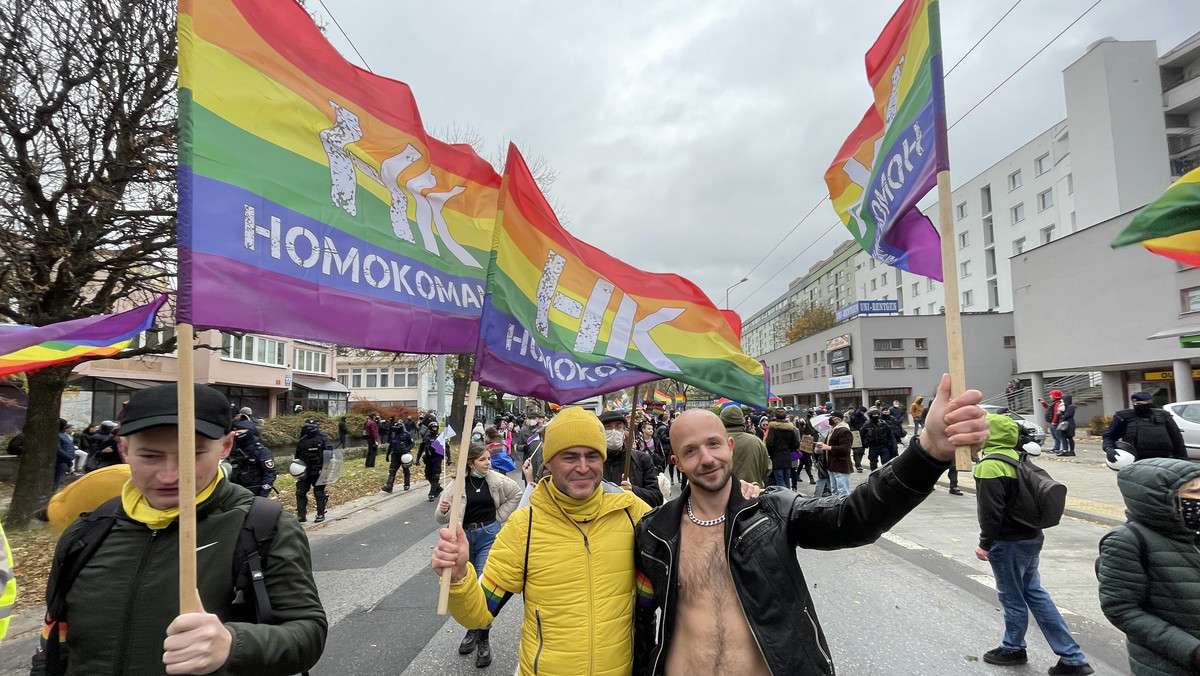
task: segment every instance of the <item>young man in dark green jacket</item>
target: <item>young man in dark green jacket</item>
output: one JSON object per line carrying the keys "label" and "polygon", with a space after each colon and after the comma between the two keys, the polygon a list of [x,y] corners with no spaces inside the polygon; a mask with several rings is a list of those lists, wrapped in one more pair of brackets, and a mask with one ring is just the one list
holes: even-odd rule
{"label": "young man in dark green jacket", "polygon": [[233,559],[239,535],[254,498],[249,491],[224,479],[218,464],[232,449],[230,406],[224,395],[207,386],[195,385],[196,419],[197,557],[199,613],[178,613],[178,409],[175,383],[137,391],[123,412],[120,428],[132,477],[123,489],[111,528],[72,582],[61,578],[68,555],[91,524],[79,519],[60,538],[47,591],[48,600],[66,589],[66,616],[52,618],[65,636],[65,646],[40,645],[32,673],[111,674],[148,673],[288,675],[308,670],[320,659],[327,633],[327,623],[312,574],[309,542],[294,517],[281,512],[268,554],[262,565],[272,618],[270,624],[257,624],[254,601],[235,597]]}

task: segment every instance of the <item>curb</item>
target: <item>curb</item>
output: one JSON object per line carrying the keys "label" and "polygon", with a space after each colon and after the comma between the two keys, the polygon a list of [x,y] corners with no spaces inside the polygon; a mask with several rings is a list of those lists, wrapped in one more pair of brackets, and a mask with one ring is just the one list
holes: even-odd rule
{"label": "curb", "polygon": [[[1064,516],[1066,516],[1107,526],[1113,527],[1125,524],[1125,520],[1112,517],[1083,510],[1067,507],[1064,511]],[[965,493],[973,495],[977,495],[976,489],[972,486],[966,486],[959,484],[958,489]],[[950,485],[948,481],[939,480],[936,485],[940,487],[948,489]]]}
{"label": "curb", "polygon": [[350,507],[347,511],[334,515],[332,508],[324,523],[315,523],[309,520],[300,524],[305,531],[318,530],[326,526],[392,499],[398,498],[411,493],[411,490],[419,486],[429,486],[428,481],[410,483],[410,491],[406,492],[402,490],[398,492],[388,493],[380,491],[377,495],[364,497],[339,506],[339,508]]}

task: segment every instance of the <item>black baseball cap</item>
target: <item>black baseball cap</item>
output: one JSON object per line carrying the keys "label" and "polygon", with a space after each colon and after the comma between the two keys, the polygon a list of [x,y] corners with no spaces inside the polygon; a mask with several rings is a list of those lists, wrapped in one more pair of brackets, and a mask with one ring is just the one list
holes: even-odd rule
{"label": "black baseball cap", "polygon": [[[128,436],[147,429],[164,426],[179,426],[178,387],[174,382],[134,392],[121,414],[118,434]],[[194,384],[195,414],[196,432],[209,439],[220,439],[231,431],[232,419],[230,403],[222,393],[206,385]]]}

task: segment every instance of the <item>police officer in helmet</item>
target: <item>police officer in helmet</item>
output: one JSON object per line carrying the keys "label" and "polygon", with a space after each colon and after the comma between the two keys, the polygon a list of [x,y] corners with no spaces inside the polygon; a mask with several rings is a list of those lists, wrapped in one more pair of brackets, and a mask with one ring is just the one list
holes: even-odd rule
{"label": "police officer in helmet", "polygon": [[255,423],[250,420],[239,420],[233,424],[234,442],[229,458],[232,469],[229,477],[231,481],[248,489],[256,496],[269,497],[276,475],[274,459],[270,450],[258,440]]}
{"label": "police officer in helmet", "polygon": [[318,523],[325,521],[326,500],[325,485],[316,483],[323,467],[325,451],[332,451],[333,443],[329,436],[320,429],[320,419],[310,418],[304,424],[301,437],[297,445],[294,457],[304,463],[305,471],[297,477],[296,488],[296,510],[299,522],[307,521],[307,494],[311,485],[316,503],[316,516],[313,522]]}

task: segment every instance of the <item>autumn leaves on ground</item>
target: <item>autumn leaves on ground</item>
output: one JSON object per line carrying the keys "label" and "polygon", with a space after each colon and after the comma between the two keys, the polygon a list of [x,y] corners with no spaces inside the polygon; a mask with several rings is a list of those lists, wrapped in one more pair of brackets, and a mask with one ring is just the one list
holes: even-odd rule
{"label": "autumn leaves on ground", "polygon": [[[9,533],[8,538],[13,552],[14,568],[18,585],[18,594],[15,608],[17,612],[45,605],[44,593],[59,533],[47,526],[26,531]],[[387,478],[388,468],[381,449],[375,468],[366,468],[364,458],[346,460],[339,482],[327,488],[329,508],[364,497],[377,494]],[[294,478],[287,473],[284,457],[277,457],[279,475],[275,484],[278,492],[271,497],[283,503],[290,512],[295,510]],[[423,481],[424,471],[420,465],[414,465],[412,472],[413,482]],[[0,496],[11,495],[12,486],[0,484]]]}

